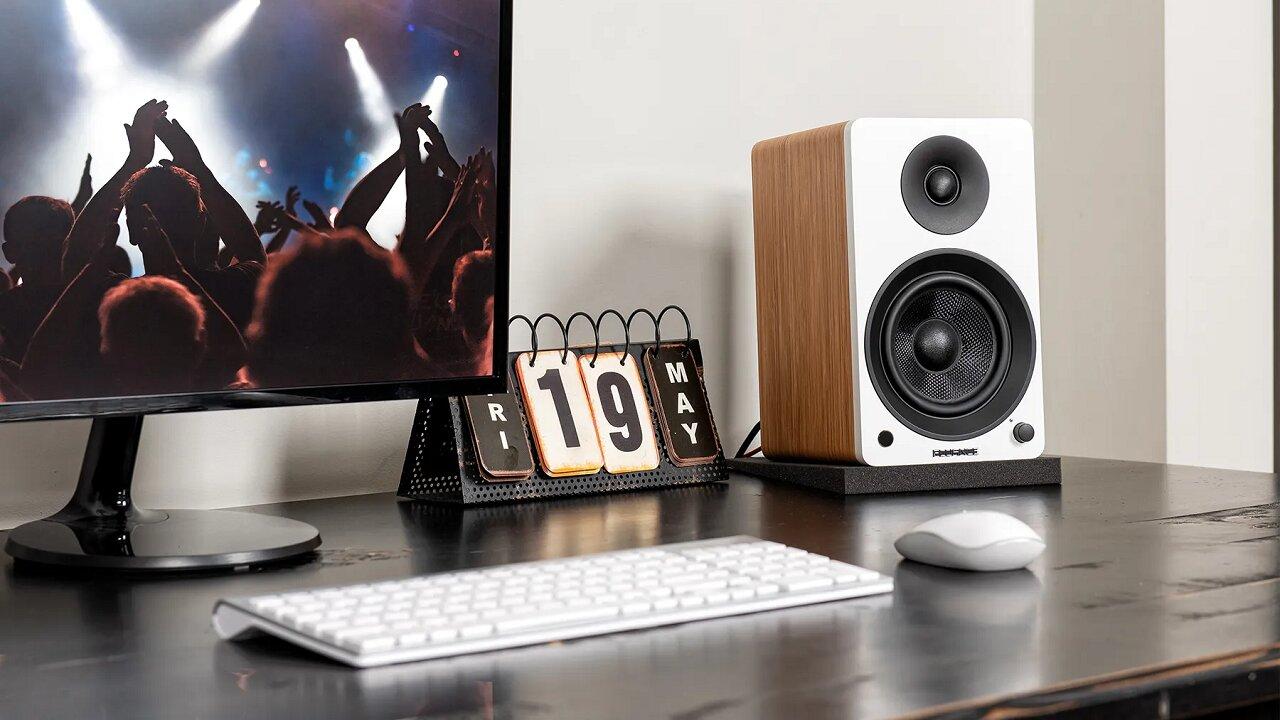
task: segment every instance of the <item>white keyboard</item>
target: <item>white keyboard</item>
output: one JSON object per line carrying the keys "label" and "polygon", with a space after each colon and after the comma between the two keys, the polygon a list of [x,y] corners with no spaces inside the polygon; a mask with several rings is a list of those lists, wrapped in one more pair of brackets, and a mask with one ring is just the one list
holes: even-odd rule
{"label": "white keyboard", "polygon": [[445,657],[891,592],[893,580],[881,574],[784,545],[743,536],[423,576],[409,579],[218,601],[212,623],[222,639],[239,639],[262,631],[355,667],[366,667]]}

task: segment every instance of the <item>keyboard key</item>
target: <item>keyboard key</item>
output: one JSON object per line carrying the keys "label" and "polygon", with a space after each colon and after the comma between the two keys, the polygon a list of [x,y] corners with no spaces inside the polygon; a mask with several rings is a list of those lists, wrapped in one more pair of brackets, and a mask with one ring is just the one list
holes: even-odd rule
{"label": "keyboard key", "polygon": [[726,581],[722,579],[716,580],[708,580],[700,579],[693,582],[676,582],[668,583],[668,586],[672,588],[673,592],[679,593],[692,592],[703,592],[725,588],[728,586]]}
{"label": "keyboard key", "polygon": [[344,646],[349,647],[357,652],[366,654],[380,652],[393,649],[396,643],[396,638],[389,636],[381,636],[379,637],[373,637],[349,640],[343,643]]}
{"label": "keyboard key", "polygon": [[799,591],[817,589],[831,586],[833,582],[832,578],[826,576],[808,575],[793,575],[782,578],[779,584],[784,590],[791,591]]}
{"label": "keyboard key", "polygon": [[494,630],[494,625],[486,623],[480,623],[462,627],[459,632],[460,636],[464,638],[474,638],[487,636],[492,634]]}
{"label": "keyboard key", "polygon": [[400,647],[413,647],[426,644],[428,635],[424,632],[410,632],[398,636],[396,644]]}
{"label": "keyboard key", "polygon": [[340,643],[343,643],[349,640],[357,640],[365,638],[380,636],[385,634],[383,626],[367,626],[361,627],[340,629],[333,633],[333,639]]}
{"label": "keyboard key", "polygon": [[451,627],[434,630],[430,633],[429,638],[432,643],[440,642],[445,642],[455,640],[458,636],[458,630]]}
{"label": "keyboard key", "polygon": [[558,612],[539,613],[510,619],[497,623],[497,630],[501,632],[513,632],[555,625],[604,619],[618,616],[619,608],[615,606],[592,606],[594,607],[570,609]]}

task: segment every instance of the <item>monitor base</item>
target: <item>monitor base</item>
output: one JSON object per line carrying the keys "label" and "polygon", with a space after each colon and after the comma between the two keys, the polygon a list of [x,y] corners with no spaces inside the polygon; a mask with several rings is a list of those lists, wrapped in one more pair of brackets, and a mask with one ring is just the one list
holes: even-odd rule
{"label": "monitor base", "polygon": [[145,519],[136,518],[121,522],[111,520],[65,521],[55,517],[23,524],[10,532],[5,549],[14,558],[28,562],[72,568],[142,572],[165,572],[226,569],[277,562],[310,552],[320,545],[319,532],[311,525],[281,517],[238,511],[211,510],[140,511]]}
{"label": "monitor base", "polygon": [[143,416],[94,418],[77,488],[67,506],[51,517],[19,526],[10,532],[4,550],[18,560],[50,566],[130,572],[166,572],[226,569],[281,561],[313,551],[321,542],[317,529],[305,523],[270,515],[224,510],[145,510],[133,505],[131,486]]}

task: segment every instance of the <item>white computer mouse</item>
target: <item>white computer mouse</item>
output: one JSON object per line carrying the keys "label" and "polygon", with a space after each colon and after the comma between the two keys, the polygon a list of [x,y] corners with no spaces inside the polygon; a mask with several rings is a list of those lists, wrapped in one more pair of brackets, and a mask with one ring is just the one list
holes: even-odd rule
{"label": "white computer mouse", "polygon": [[895,543],[895,547],[901,555],[911,560],[936,566],[977,571],[998,571],[1011,570],[1024,567],[1041,554],[1046,544],[1035,531],[1020,520],[1000,512],[988,511],[964,511],[934,518],[923,523],[901,536]]}

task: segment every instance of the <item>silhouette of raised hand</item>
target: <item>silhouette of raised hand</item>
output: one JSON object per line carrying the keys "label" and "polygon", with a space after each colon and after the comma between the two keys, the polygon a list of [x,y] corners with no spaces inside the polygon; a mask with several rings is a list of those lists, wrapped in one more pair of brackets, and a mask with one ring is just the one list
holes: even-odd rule
{"label": "silhouette of raised hand", "polygon": [[91,173],[92,155],[87,154],[83,169],[79,187],[81,192],[85,192],[92,195],[92,177]]}
{"label": "silhouette of raised hand", "polygon": [[438,126],[429,116],[433,113],[431,106],[424,106],[424,112],[421,117],[419,125],[432,142],[438,142],[443,141],[443,136]]}
{"label": "silhouette of raised hand", "polygon": [[403,123],[409,127],[415,129],[422,128],[424,124],[430,122],[431,108],[420,103],[415,103],[405,108],[401,116]]}
{"label": "silhouette of raised hand", "polygon": [[420,126],[428,138],[427,151],[447,179],[454,180],[460,168],[456,160],[452,157],[442,132],[435,122],[430,118],[431,110],[430,106],[424,106],[424,113],[420,114],[421,119]]}
{"label": "silhouette of raised hand", "polygon": [[258,211],[254,224],[255,229],[261,236],[279,230],[281,226],[281,214],[284,208],[279,201],[260,201],[256,203]]}
{"label": "silhouette of raised hand", "polygon": [[422,164],[421,153],[418,149],[419,133],[419,127],[416,123],[417,118],[421,116],[422,106],[416,103],[407,107],[404,112],[395,114],[395,120],[400,139],[400,151],[407,170]]}
{"label": "silhouette of raised hand", "polygon": [[469,218],[475,228],[487,245],[492,244],[496,230],[497,219],[496,214],[496,173],[492,153],[482,146],[475,159],[473,186],[469,196]]}
{"label": "silhouette of raised hand", "polygon": [[312,227],[318,230],[332,230],[333,226],[323,208],[311,200],[303,200],[303,206],[311,216],[313,220]]}
{"label": "silhouette of raised hand", "polygon": [[475,156],[471,156],[461,168],[454,182],[453,193],[440,224],[452,227],[461,222],[468,220],[472,215],[471,207],[474,202],[476,181],[479,165]]}
{"label": "silhouette of raised hand", "polygon": [[289,214],[296,214],[296,208],[297,204],[301,198],[301,194],[297,186],[291,186],[287,189],[284,207]]}
{"label": "silhouette of raised hand", "polygon": [[173,158],[173,163],[187,170],[193,170],[202,165],[203,161],[199,150],[195,142],[178,121],[166,118],[159,118],[155,124],[155,135],[168,149]]}
{"label": "silhouette of raised hand", "polygon": [[138,108],[131,124],[124,125],[129,144],[128,164],[141,168],[149,164],[154,156],[157,127],[158,123],[163,120],[168,108],[167,101],[151,99]]}
{"label": "silhouette of raised hand", "polygon": [[[78,216],[93,196],[93,185],[91,173],[92,154],[87,155],[77,193],[71,204],[74,211]],[[4,280],[0,278],[0,283]]]}

